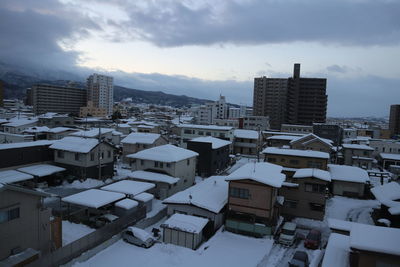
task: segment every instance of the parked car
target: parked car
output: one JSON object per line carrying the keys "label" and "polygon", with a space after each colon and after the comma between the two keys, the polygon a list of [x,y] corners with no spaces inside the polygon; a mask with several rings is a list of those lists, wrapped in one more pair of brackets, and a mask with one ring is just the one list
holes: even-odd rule
{"label": "parked car", "polygon": [[278,242],[283,245],[288,246],[289,246],[293,245],[296,239],[296,230],[297,226],[296,223],[288,222],[286,222],[283,226],[281,232],[279,236]]}
{"label": "parked car", "polygon": [[308,234],[305,239],[304,242],[304,247],[311,249],[317,249],[320,247],[321,241],[321,233],[320,231],[316,229],[312,229]]}
{"label": "parked car", "polygon": [[129,227],[123,234],[122,236],[123,240],[129,243],[146,248],[147,248],[151,247],[154,243],[155,241],[153,237],[147,232],[146,231],[136,227]]}
{"label": "parked car", "polygon": [[289,267],[308,267],[309,265],[309,261],[307,253],[303,251],[296,251],[289,263]]}
{"label": "parked car", "polygon": [[109,214],[103,214],[95,219],[94,223],[94,227],[96,228],[100,228],[107,224],[108,224],[118,219],[119,217],[115,215]]}

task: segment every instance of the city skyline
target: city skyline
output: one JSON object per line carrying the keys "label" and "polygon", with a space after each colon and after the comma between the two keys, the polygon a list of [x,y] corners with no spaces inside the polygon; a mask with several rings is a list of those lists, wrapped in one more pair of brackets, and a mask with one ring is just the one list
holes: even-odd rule
{"label": "city skyline", "polygon": [[55,1],[26,1],[3,1],[0,5],[0,31],[4,37],[0,42],[0,61],[40,69],[56,69],[85,75],[98,70],[114,77],[117,85],[147,90],[158,90],[214,100],[221,94],[226,96],[228,102],[251,105],[253,96],[253,80],[257,76],[290,78],[292,63],[302,63],[303,77],[327,77],[328,116],[389,116],[389,108],[400,96],[397,62],[400,57],[399,19],[396,15],[400,9],[400,4],[394,1],[336,1],[332,3],[321,3],[315,0],[282,2],[272,1],[234,1],[215,3],[208,1],[151,1],[128,3],[120,1],[93,1],[83,2],[71,0]]}

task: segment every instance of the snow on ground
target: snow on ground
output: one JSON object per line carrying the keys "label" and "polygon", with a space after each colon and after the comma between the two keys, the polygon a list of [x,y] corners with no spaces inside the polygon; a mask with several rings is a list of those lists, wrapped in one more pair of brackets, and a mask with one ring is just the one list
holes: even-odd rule
{"label": "snow on ground", "polygon": [[75,264],[75,266],[132,266],[133,263],[136,266],[166,266],[177,267],[182,266],[201,267],[206,266],[210,267],[217,266],[229,266],[233,267],[252,266],[257,266],[266,253],[268,254],[274,241],[270,239],[260,239],[243,236],[227,232],[218,231],[209,241],[205,243],[198,249],[194,250],[170,244],[158,243],[148,249],[146,249],[129,244],[121,240],[104,250],[85,262]]}
{"label": "snow on ground", "polygon": [[155,216],[160,211],[165,208],[166,208],[166,205],[164,204],[162,204],[162,200],[157,199],[153,199],[152,206],[152,210],[146,214],[146,218],[150,218]]}
{"label": "snow on ground", "polygon": [[94,231],[96,230],[85,225],[81,224],[77,224],[67,221],[63,220],[62,223],[62,245],[64,246],[88,234]]}
{"label": "snow on ground", "polygon": [[368,224],[374,224],[372,219],[371,214],[374,208],[379,208],[380,203],[376,200],[366,200],[356,199],[338,196],[335,196],[327,201],[326,205],[326,209],[325,218],[331,218],[361,223]]}

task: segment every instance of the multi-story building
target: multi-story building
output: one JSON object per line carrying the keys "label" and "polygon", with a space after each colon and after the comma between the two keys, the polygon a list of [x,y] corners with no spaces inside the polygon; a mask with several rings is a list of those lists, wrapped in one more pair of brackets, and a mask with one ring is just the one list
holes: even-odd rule
{"label": "multi-story building", "polygon": [[226,140],[233,142],[233,128],[228,126],[205,125],[182,124],[178,125],[180,135],[180,146],[185,147],[188,140],[198,137],[206,136],[210,136]]}
{"label": "multi-story building", "polygon": [[372,155],[374,148],[371,147],[366,145],[352,144],[343,144],[342,147],[343,163],[346,165],[352,166],[356,166],[368,170],[372,168],[372,164],[373,160]]}
{"label": "multi-story building", "polygon": [[0,107],[3,107],[4,91],[4,85],[3,81],[0,80]]}
{"label": "multi-story building", "polygon": [[400,133],[400,105],[391,105],[390,109],[389,128],[392,135],[399,135]]}
{"label": "multi-story building", "polygon": [[269,117],[265,116],[244,116],[240,118],[239,119],[239,129],[255,130],[259,131],[262,130],[266,130],[270,128]]}
{"label": "multi-story building", "polygon": [[271,129],[280,129],[283,123],[307,125],[312,125],[312,123],[324,123],[326,119],[327,98],[326,91],[326,78],[300,78],[300,64],[295,64],[293,77],[287,78],[266,78],[268,77],[255,78],[254,84],[253,107],[253,115],[264,116],[270,116]]}
{"label": "multi-story building", "polygon": [[94,107],[101,108],[105,108],[107,115],[111,115],[113,111],[113,77],[103,75],[95,74],[91,74],[87,79],[87,88],[88,92],[87,95],[87,101],[91,101]]}
{"label": "multi-story building", "polygon": [[313,125],[313,133],[318,136],[324,138],[331,140],[332,140],[334,145],[336,146],[342,144],[343,130],[339,125],[327,124],[321,124],[317,123]]}
{"label": "multi-story building", "polygon": [[54,112],[62,114],[69,114],[78,115],[81,107],[86,105],[86,90],[80,88],[70,87],[51,85],[41,84],[37,84],[32,87],[32,96],[33,112],[36,114],[43,114],[49,112]]}
{"label": "multi-story building", "polygon": [[196,123],[205,125],[208,124],[214,124],[215,120],[222,119],[227,119],[228,117],[228,106],[225,99],[225,96],[220,96],[219,100],[213,102],[207,103],[205,105],[198,107],[194,113],[196,118]]}
{"label": "multi-story building", "polygon": [[304,133],[302,134],[312,133],[313,131],[313,127],[309,125],[300,125],[286,124],[282,124],[281,127],[281,132],[296,133]]}

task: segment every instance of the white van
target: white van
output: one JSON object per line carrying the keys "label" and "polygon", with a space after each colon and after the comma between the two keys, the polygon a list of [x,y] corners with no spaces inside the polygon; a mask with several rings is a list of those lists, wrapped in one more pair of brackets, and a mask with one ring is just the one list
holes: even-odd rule
{"label": "white van", "polygon": [[135,227],[128,227],[128,229],[124,232],[122,236],[123,240],[129,243],[146,248],[147,248],[151,247],[154,243],[154,238],[149,233],[142,229]]}

